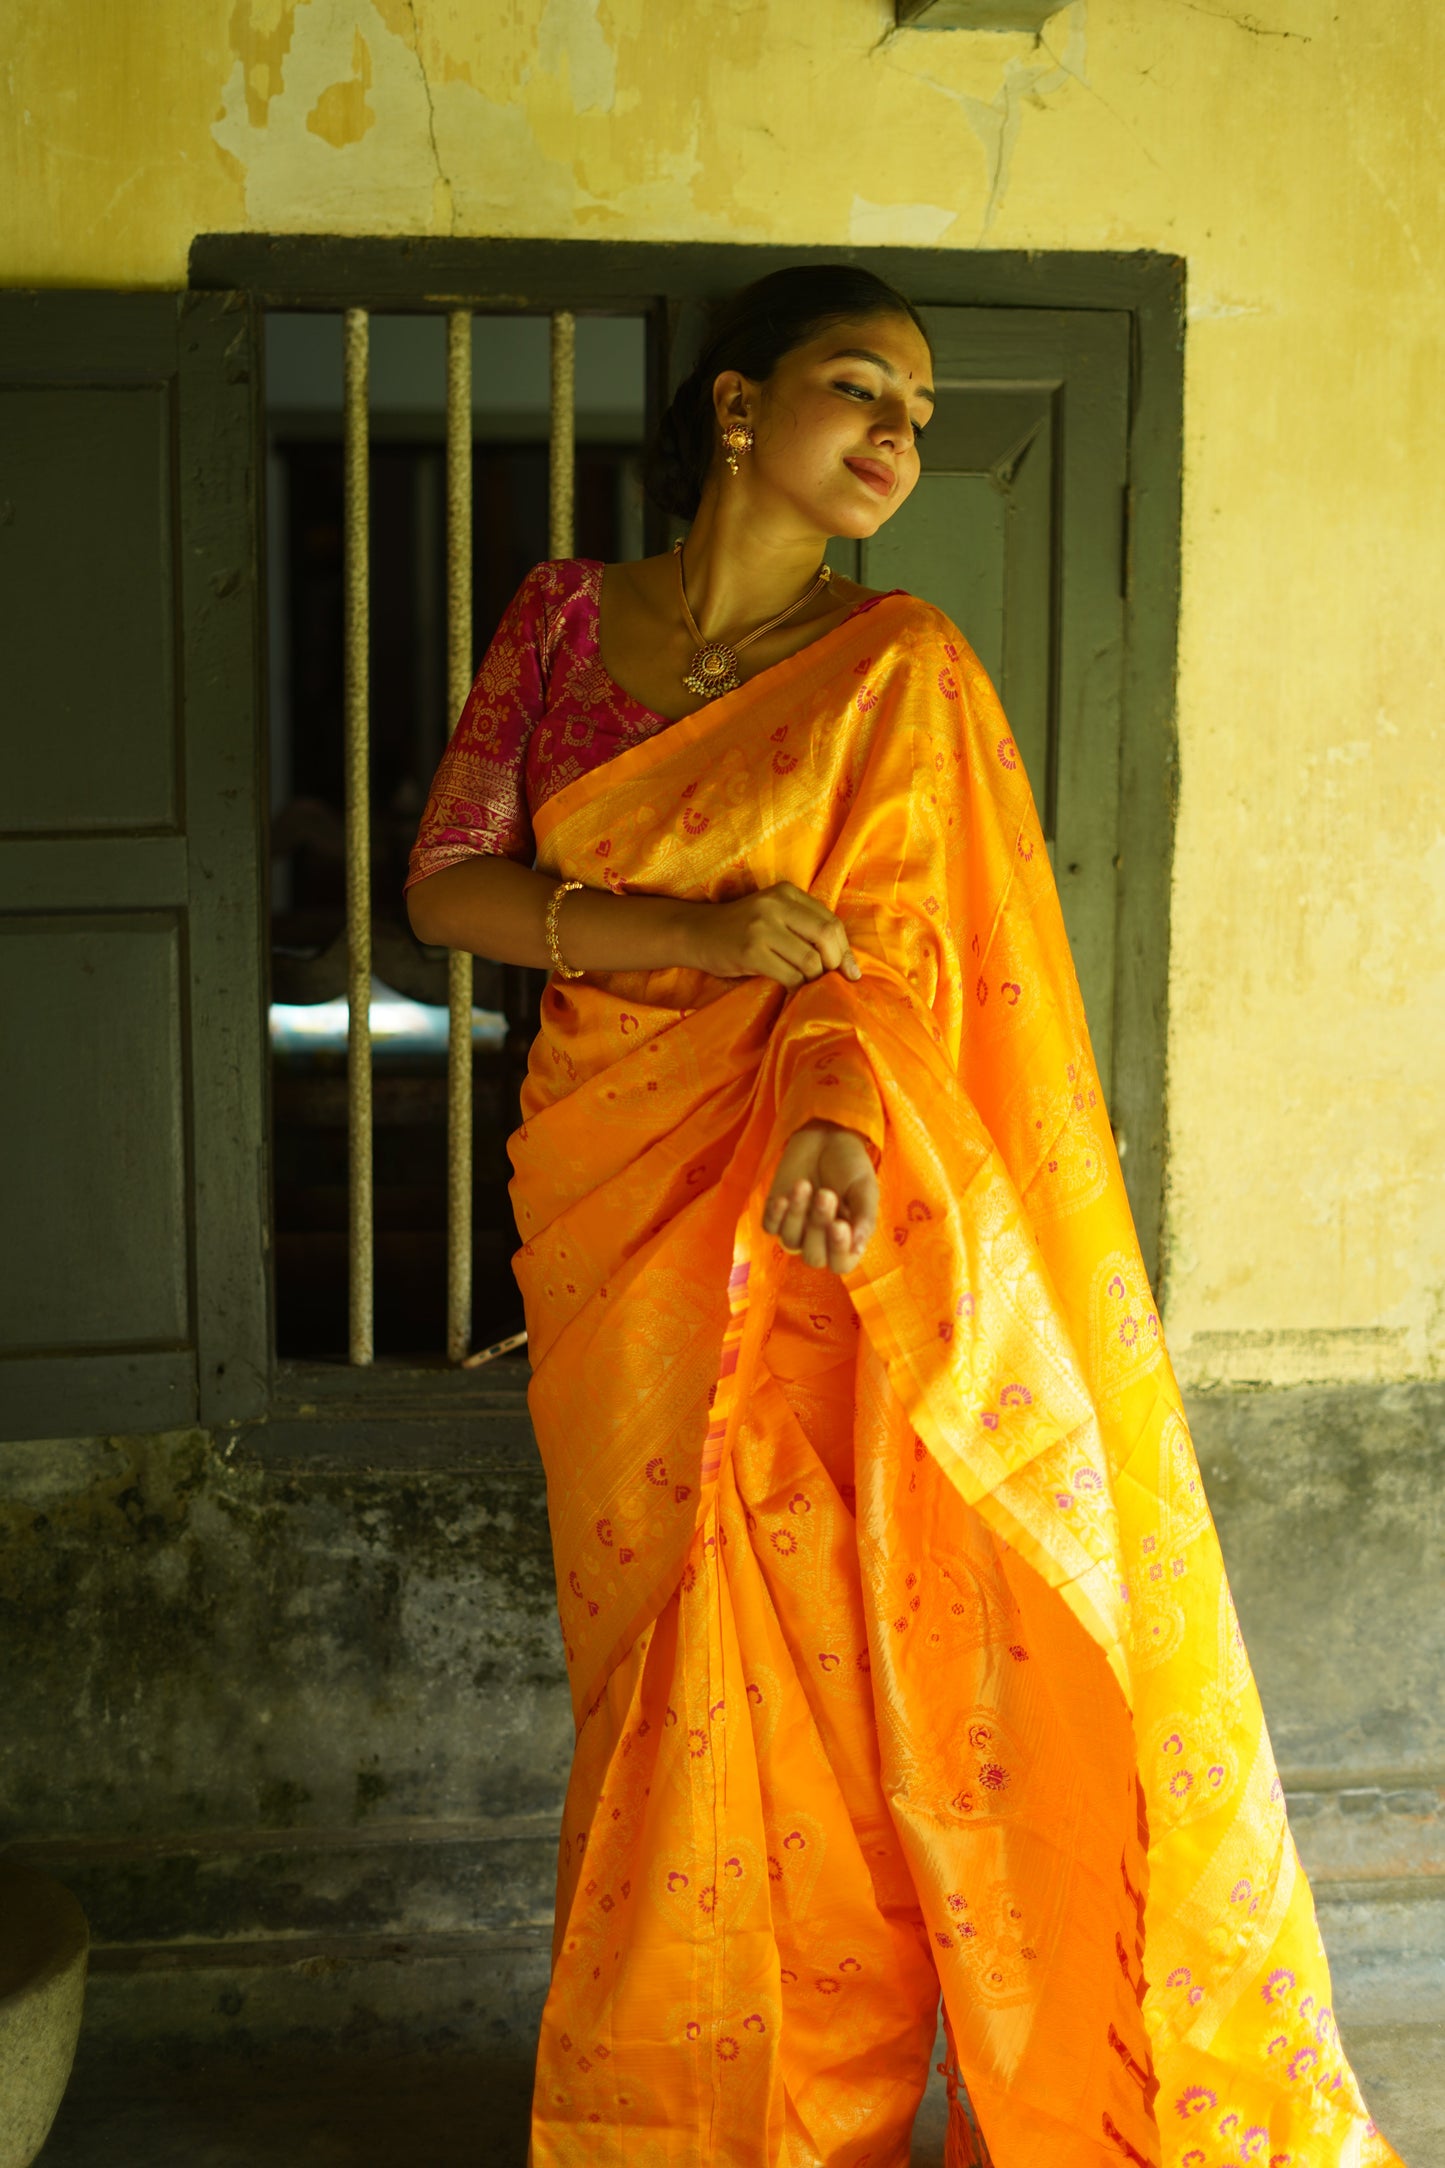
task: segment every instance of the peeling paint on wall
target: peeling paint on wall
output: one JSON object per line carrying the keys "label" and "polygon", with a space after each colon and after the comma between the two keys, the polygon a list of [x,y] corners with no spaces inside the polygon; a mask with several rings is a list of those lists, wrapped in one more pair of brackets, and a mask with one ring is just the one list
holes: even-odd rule
{"label": "peeling paint on wall", "polygon": [[537,31],[537,58],[539,67],[548,74],[565,79],[574,110],[612,112],[616,98],[616,57],[598,18],[598,0],[546,0]]}
{"label": "peeling paint on wall", "polygon": [[370,50],[358,29],[353,40],[352,74],[348,79],[330,86],[322,93],[306,119],[306,127],[338,149],[349,143],[357,142],[376,122],[376,115],[365,99],[373,77]]}
{"label": "peeling paint on wall", "polygon": [[949,208],[930,203],[878,203],[856,193],[852,200],[849,223],[849,239],[856,246],[931,246],[939,243],[955,222],[955,213]]}

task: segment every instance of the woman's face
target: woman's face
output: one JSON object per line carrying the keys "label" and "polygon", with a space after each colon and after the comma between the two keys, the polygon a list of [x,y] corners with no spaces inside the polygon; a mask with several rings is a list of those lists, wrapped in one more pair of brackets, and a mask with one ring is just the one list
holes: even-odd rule
{"label": "woman's face", "polygon": [[731,370],[716,379],[715,400],[720,429],[744,415],[756,431],[753,448],[742,456],[738,478],[721,472],[723,488],[746,487],[750,510],[788,506],[824,535],[866,539],[897,511],[915,487],[920,469],[918,439],[933,410],[932,359],[925,339],[908,317],[887,313],[834,324],[784,356],[766,382],[756,385]]}

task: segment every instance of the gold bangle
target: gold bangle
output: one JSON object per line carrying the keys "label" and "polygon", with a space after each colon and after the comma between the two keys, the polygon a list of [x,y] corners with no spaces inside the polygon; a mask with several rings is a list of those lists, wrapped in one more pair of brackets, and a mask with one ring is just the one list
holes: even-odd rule
{"label": "gold bangle", "polygon": [[584,884],[576,880],[566,880],[557,885],[550,900],[546,915],[546,936],[554,972],[563,978],[578,978],[584,975],[583,970],[567,966],[561,956],[557,926],[557,917],[561,900],[568,891],[582,888]]}

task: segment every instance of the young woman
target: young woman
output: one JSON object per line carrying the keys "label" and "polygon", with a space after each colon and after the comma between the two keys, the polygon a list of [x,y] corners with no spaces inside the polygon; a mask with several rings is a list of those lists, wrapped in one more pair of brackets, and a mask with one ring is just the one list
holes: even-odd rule
{"label": "young woman", "polygon": [[545,563],[528,575],[497,634],[434,783],[408,885],[420,937],[551,971],[511,1151],[537,1435],[547,1468],[559,1605],[578,1730],[561,1842],[552,1982],[543,2019],[532,2120],[533,2168],[903,2168],[942,1999],[949,2044],[949,2167],[1314,2168],[1395,2161],[1368,2117],[1331,2020],[1328,1971],[1126,1201],[1042,836],[1008,723],[963,633],[929,604],[825,577],[827,538],[872,536],[914,489],[933,394],[927,333],[907,301],[868,274],[841,267],[776,272],[728,303],[664,421],[649,487],[690,525],[683,550],[633,564]]}

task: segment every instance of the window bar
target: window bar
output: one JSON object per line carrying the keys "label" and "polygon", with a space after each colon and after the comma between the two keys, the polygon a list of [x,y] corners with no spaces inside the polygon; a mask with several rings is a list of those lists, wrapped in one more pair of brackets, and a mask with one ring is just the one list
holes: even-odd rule
{"label": "window bar", "polygon": [[[473,1089],[472,1044],[473,958],[469,951],[452,950],[448,960],[449,1025],[448,1056],[447,1353],[452,1364],[464,1362],[470,1347],[473,1295]],[[447,680],[449,722],[455,723],[468,697],[472,676],[472,316],[470,310],[453,310],[447,317]]]}
{"label": "window bar", "polygon": [[549,492],[549,556],[554,559],[570,558],[574,553],[575,451],[575,315],[569,311],[557,311],[551,319],[550,487]]}
{"label": "window bar", "polygon": [[344,608],[346,912],[348,945],[349,1359],[355,1365],[370,1365],[374,1357],[374,1253],[373,1130],[370,1005],[371,977],[371,910],[369,764],[369,440],[368,393],[369,318],[366,310],[352,307],[344,315]]}

